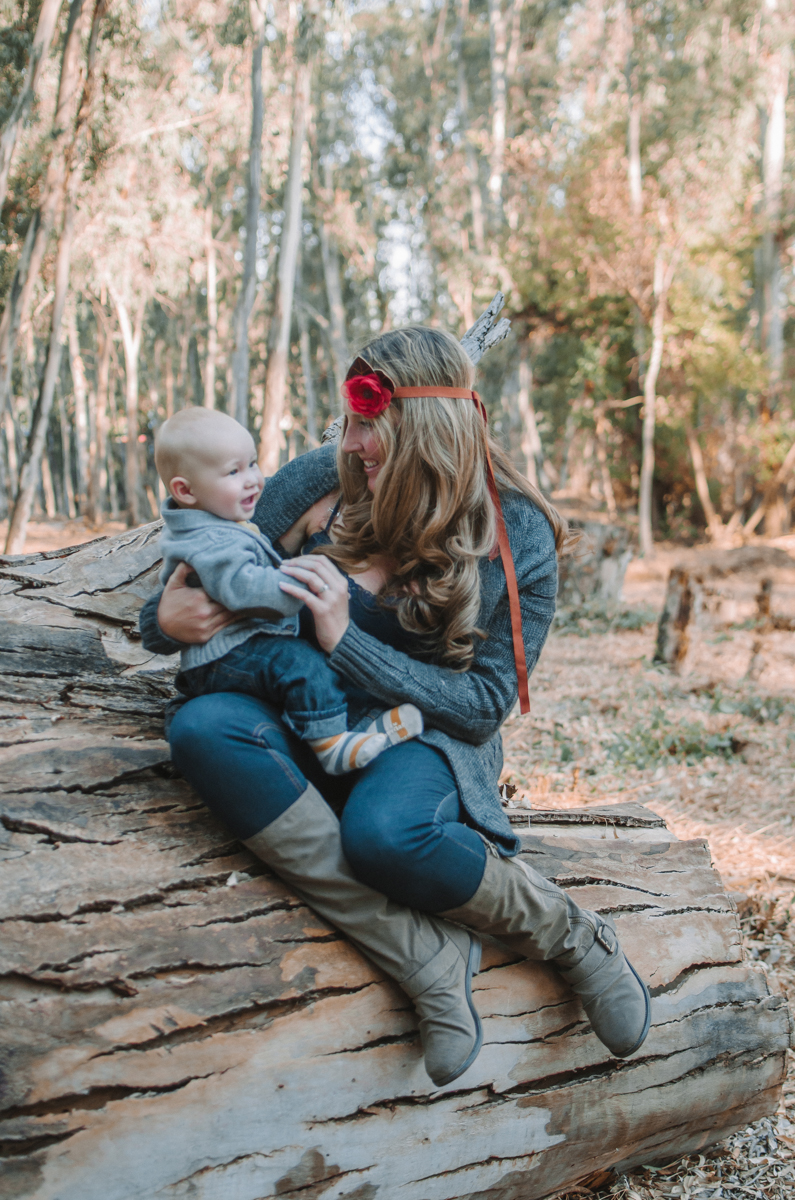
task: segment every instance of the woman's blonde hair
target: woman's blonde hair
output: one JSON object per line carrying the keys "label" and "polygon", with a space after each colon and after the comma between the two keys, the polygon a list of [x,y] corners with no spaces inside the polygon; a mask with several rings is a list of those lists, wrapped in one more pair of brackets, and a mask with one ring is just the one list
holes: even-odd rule
{"label": "woman's blonde hair", "polygon": [[[384,412],[370,420],[385,456],[372,494],[359,455],[343,453],[341,438],[337,455],[345,518],[334,545],[321,550],[349,572],[361,571],[378,559],[390,563],[389,606],[395,608],[402,628],[423,636],[428,653],[454,669],[467,670],[473,660],[475,637],[485,637],[476,625],[480,606],[479,560],[490,553],[496,542],[496,514],[487,483],[486,438],[499,489],[520,491],[545,514],[554,532],[557,549],[567,538],[566,521],[511,463],[500,445],[487,433],[483,418],[473,402],[463,399],[435,398],[395,398]],[[397,387],[451,387],[472,389],[476,368],[455,338],[439,330],[416,326],[384,333],[363,348],[360,354],[372,367],[387,374]]]}

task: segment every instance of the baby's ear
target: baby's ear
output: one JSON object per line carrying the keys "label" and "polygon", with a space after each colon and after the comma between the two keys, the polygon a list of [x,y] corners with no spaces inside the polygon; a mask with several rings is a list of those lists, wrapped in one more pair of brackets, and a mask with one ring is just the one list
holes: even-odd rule
{"label": "baby's ear", "polygon": [[196,504],[196,498],[192,492],[190,483],[186,478],[177,476],[170,481],[168,489],[173,499],[181,506],[192,506]]}

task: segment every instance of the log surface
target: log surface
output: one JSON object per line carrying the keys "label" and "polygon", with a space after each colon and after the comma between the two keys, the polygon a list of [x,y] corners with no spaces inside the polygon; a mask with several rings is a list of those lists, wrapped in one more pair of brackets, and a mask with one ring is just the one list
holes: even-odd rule
{"label": "log surface", "polygon": [[0,1196],[18,1200],[261,1200],[294,1195],[297,1200],[536,1200],[601,1168],[664,1160],[698,1149],[776,1108],[790,1039],[790,1014],[757,965],[743,962],[737,915],[701,841],[678,842],[656,815],[636,804],[548,814],[510,809],[527,861],[586,905],[613,914],[622,942],[653,990],[653,1027],[640,1053],[624,1063],[612,1060],[590,1030],[579,1005],[552,967],[515,961],[495,944],[488,944],[474,990],[485,1028],[485,1048],[468,1073],[446,1089],[435,1090],[424,1072],[412,1006],[406,997],[232,838],[171,770],[160,724],[175,664],[146,654],[135,631],[136,609],[156,585],[155,526],[67,553],[31,556],[0,563],[0,714],[3,796],[0,812],[0,1069]]}

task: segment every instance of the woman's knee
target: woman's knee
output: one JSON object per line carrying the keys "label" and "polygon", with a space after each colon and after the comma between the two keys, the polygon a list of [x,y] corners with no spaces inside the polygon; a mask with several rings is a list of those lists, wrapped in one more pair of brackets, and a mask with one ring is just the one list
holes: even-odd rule
{"label": "woman's knee", "polygon": [[357,877],[375,886],[374,880],[383,880],[385,871],[391,876],[397,872],[410,872],[416,864],[416,854],[412,848],[412,839],[400,823],[395,821],[393,813],[381,809],[346,805],[341,818],[341,829],[343,852]]}

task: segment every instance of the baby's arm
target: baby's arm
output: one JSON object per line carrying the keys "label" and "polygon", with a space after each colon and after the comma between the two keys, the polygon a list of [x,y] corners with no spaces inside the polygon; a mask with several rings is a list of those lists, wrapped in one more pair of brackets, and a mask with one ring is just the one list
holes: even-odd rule
{"label": "baby's arm", "polygon": [[284,616],[294,615],[301,609],[303,601],[282,591],[279,583],[296,583],[274,566],[259,565],[254,547],[249,548],[239,537],[215,534],[212,538],[206,539],[201,547],[191,549],[186,559],[199,577],[204,589],[210,597],[232,611],[266,609]]}

